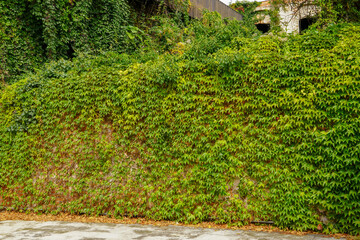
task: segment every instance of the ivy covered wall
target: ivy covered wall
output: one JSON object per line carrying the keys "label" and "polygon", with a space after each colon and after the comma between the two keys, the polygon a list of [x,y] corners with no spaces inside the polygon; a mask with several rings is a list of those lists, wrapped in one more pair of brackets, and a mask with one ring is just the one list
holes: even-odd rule
{"label": "ivy covered wall", "polygon": [[[312,30],[304,34],[285,38],[274,36],[244,37],[248,32],[239,25],[225,24],[215,16],[211,22],[208,17],[184,30],[190,41],[170,54],[132,55],[113,53],[90,57],[78,57],[71,61],[59,60],[0,91],[0,207],[27,208],[55,213],[62,211],[73,213],[100,214],[106,212],[111,216],[144,216],[151,219],[165,219],[193,223],[206,220],[243,226],[253,220],[273,220],[278,227],[300,230],[322,230],[326,232],[360,233],[360,131],[360,26],[355,24],[334,25],[323,30]],[[237,37],[233,35],[238,28]]]}

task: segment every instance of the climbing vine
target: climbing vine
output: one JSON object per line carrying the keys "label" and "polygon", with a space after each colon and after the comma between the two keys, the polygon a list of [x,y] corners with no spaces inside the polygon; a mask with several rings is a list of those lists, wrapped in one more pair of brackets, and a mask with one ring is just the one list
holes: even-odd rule
{"label": "climbing vine", "polygon": [[0,67],[0,78],[9,81],[20,74],[38,67],[45,62],[62,58],[68,59],[73,57],[78,52],[89,52],[110,51],[123,52],[125,47],[123,43],[126,36],[124,28],[128,21],[129,9],[125,0],[101,0],[97,1],[77,0],[39,0],[35,1],[19,0],[6,0],[0,2],[0,54],[1,58]]}
{"label": "climbing vine", "polygon": [[182,34],[183,46],[173,45],[178,50],[165,53],[137,53],[133,55],[110,52],[97,55],[80,55],[71,61],[61,60],[50,63],[41,69],[2,89],[0,99],[0,206],[56,213],[61,211],[94,215],[105,213],[115,217],[128,216],[142,216],[153,219],[164,219],[188,222],[212,221],[237,225],[247,224],[251,221],[272,220],[279,227],[291,229],[350,233],[356,235],[360,233],[360,180],[359,176],[360,126],[359,116],[360,26],[355,24],[334,25],[322,30],[313,29],[302,35],[289,36],[287,40],[274,36],[246,37],[248,33],[239,24],[223,23],[216,14],[210,14],[192,24]]}

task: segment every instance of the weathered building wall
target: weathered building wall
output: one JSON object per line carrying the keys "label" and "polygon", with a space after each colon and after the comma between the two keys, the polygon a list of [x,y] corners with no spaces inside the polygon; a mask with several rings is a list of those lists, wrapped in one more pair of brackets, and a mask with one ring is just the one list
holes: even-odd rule
{"label": "weathered building wall", "polygon": [[304,6],[302,7],[298,10],[292,9],[290,6],[280,9],[279,16],[280,14],[280,23],[283,30],[289,33],[297,32],[300,32],[300,20],[306,18],[310,18],[316,15],[317,11],[316,7],[312,5],[307,5],[309,6]]}

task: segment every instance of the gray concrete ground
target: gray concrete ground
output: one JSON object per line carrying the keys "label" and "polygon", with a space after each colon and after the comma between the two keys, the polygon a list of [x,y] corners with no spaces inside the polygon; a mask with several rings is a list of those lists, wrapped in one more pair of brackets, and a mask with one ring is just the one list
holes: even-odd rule
{"label": "gray concrete ground", "polygon": [[112,239],[131,240],[185,240],[189,239],[196,240],[286,240],[334,240],[334,238],[328,238],[318,235],[309,235],[301,236],[289,235],[278,233],[273,233],[237,230],[219,230],[195,228],[176,226],[159,227],[150,225],[140,225],[136,224],[132,225],[100,223],[80,223],[55,221],[51,222],[19,221],[0,221],[0,239],[3,240],[90,240],[108,240]]}

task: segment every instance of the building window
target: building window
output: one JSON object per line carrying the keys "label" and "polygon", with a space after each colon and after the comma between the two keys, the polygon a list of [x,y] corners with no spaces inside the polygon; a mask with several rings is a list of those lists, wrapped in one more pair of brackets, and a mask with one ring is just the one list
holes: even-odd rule
{"label": "building window", "polygon": [[270,24],[256,24],[257,29],[263,33],[267,33],[270,29]]}
{"label": "building window", "polygon": [[309,26],[310,26],[316,22],[316,19],[315,18],[307,17],[308,18],[303,18],[299,20],[299,32],[301,33],[305,30],[309,28]]}

